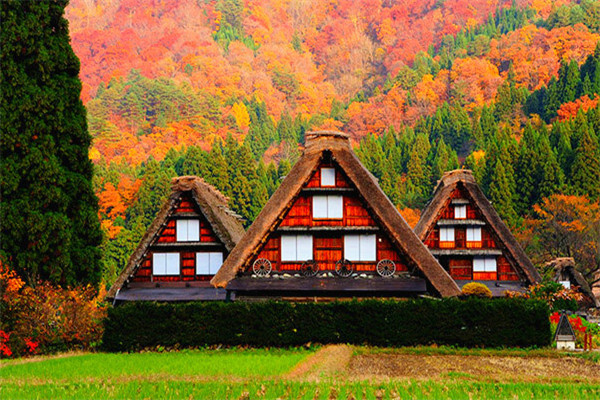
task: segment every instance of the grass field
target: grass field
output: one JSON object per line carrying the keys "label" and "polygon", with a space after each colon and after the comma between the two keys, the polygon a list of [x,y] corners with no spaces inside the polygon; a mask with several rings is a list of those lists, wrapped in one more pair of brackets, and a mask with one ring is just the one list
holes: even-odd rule
{"label": "grass field", "polygon": [[500,398],[519,399],[600,399],[600,364],[595,356],[566,355],[549,350],[469,350],[442,348],[419,348],[385,349],[343,346],[327,346],[319,349],[269,349],[192,350],[170,353],[102,354],[75,354],[52,357],[3,362],[0,371],[0,399],[120,399],[129,398],[152,399],[164,398],[175,399],[346,399],[496,399]]}

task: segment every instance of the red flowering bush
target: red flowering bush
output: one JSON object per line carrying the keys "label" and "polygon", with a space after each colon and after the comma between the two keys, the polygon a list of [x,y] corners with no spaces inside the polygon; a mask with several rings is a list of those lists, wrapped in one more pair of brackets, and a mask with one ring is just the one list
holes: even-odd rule
{"label": "red flowering bush", "polygon": [[[568,315],[568,318],[574,331],[576,338],[576,347],[583,347],[584,339],[586,333],[592,336],[593,345],[597,348],[600,344],[600,327],[596,324],[591,323],[577,315]],[[550,321],[552,325],[552,331],[555,332],[560,319],[561,313],[555,312],[550,315]]]}
{"label": "red flowering bush", "polygon": [[22,356],[74,349],[89,349],[99,344],[103,331],[102,321],[106,314],[106,305],[101,302],[105,295],[90,286],[66,289],[58,287],[46,282],[40,282],[35,288],[27,286],[17,275],[4,264],[0,262],[0,288],[2,295],[0,299],[0,312],[2,316],[0,323],[0,357]]}

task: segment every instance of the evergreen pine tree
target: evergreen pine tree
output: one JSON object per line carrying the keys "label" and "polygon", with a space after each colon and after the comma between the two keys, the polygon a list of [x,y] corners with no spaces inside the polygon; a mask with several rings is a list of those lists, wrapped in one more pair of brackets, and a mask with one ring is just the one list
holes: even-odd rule
{"label": "evergreen pine tree", "polygon": [[489,197],[494,207],[500,216],[511,225],[515,223],[517,219],[517,215],[513,207],[513,202],[511,196],[509,184],[506,172],[501,162],[497,161],[495,166],[493,179],[490,184],[489,191]]}
{"label": "evergreen pine tree", "polygon": [[590,199],[595,200],[600,199],[600,147],[598,143],[598,139],[587,130],[586,130],[577,148],[572,170],[571,184],[577,194],[589,196]]}
{"label": "evergreen pine tree", "polygon": [[571,60],[571,62],[561,68],[559,72],[559,80],[561,92],[561,103],[570,102],[575,100],[577,95],[577,89],[580,84],[580,76],[578,64],[575,60]]}
{"label": "evergreen pine tree", "polygon": [[539,183],[537,185],[537,198],[534,202],[538,203],[543,199],[559,191],[562,187],[564,183],[564,174],[558,162],[555,152],[551,149],[549,141],[547,137],[542,137],[538,152],[544,156],[541,162]]}
{"label": "evergreen pine tree", "polygon": [[2,173],[0,218],[2,222],[0,252],[10,266],[31,285],[39,279],[70,285],[85,283],[99,284],[102,272],[102,255],[99,247],[102,237],[98,215],[98,202],[92,190],[93,167],[88,157],[91,138],[87,129],[86,112],[80,99],[82,85],[78,77],[80,63],[71,48],[67,20],[63,17],[67,0],[58,0],[53,2],[13,1],[2,1],[0,18],[2,22],[1,39],[2,46],[0,76],[0,118],[1,122],[0,167]]}
{"label": "evergreen pine tree", "polygon": [[537,191],[540,178],[541,156],[539,152],[537,135],[529,123],[525,128],[522,139],[519,144],[519,157],[516,166],[516,172],[518,185],[516,187],[518,211],[523,213],[527,211],[531,205],[535,204],[538,197]]}

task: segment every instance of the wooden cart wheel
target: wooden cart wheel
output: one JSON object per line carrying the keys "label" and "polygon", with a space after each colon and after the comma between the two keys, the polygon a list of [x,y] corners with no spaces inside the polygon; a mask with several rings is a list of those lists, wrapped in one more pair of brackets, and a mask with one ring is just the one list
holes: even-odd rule
{"label": "wooden cart wheel", "polygon": [[395,274],[396,268],[395,264],[392,260],[386,259],[379,261],[376,267],[378,274],[383,277],[389,277]]}
{"label": "wooden cart wheel", "polygon": [[303,276],[308,277],[313,277],[318,273],[319,269],[319,267],[315,260],[307,260],[302,264],[301,268],[301,272]]}
{"label": "wooden cart wheel", "polygon": [[269,275],[272,270],[272,266],[270,261],[268,259],[262,258],[258,258],[253,264],[253,270],[256,275],[260,277],[265,277]]}
{"label": "wooden cart wheel", "polygon": [[347,277],[351,276],[354,270],[353,265],[349,260],[343,259],[338,261],[337,261],[335,269],[336,273],[341,277]]}

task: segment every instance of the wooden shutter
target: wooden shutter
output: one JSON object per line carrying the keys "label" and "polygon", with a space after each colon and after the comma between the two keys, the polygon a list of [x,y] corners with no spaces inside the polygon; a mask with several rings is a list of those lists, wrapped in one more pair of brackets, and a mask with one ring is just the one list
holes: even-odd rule
{"label": "wooden shutter", "polygon": [[333,168],[321,168],[321,186],[335,186],[336,182],[335,175],[335,169]]}

